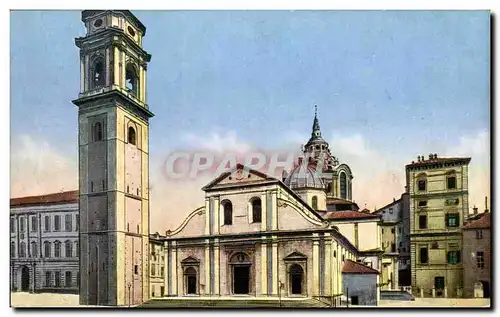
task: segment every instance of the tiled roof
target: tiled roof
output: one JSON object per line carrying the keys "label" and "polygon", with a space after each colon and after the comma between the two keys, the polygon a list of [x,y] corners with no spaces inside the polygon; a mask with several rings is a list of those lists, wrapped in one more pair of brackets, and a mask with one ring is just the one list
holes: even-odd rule
{"label": "tiled roof", "polygon": [[490,223],[491,213],[484,213],[480,218],[469,223],[464,226],[463,229],[483,229],[490,228]]}
{"label": "tiled roof", "polygon": [[323,217],[327,219],[334,220],[355,219],[372,219],[381,218],[379,217],[381,216],[372,214],[356,211],[332,211],[334,212],[329,212],[324,215]]}
{"label": "tiled roof", "polygon": [[75,190],[76,191],[68,191],[64,192],[41,195],[35,196],[30,196],[14,198],[10,198],[10,206],[13,207],[28,206],[37,205],[52,204],[73,203],[77,203],[78,199],[79,191]]}
{"label": "tiled roof", "polygon": [[346,260],[344,263],[342,270],[342,273],[359,274],[380,274],[380,272],[376,270],[361,263],[355,262],[351,260]]}
{"label": "tiled roof", "polygon": [[469,163],[471,159],[472,158],[466,157],[459,157],[451,158],[437,157],[437,158],[422,160],[423,161],[412,162],[411,164],[407,164],[406,167],[412,167],[430,165],[438,163],[462,163],[460,162]]}

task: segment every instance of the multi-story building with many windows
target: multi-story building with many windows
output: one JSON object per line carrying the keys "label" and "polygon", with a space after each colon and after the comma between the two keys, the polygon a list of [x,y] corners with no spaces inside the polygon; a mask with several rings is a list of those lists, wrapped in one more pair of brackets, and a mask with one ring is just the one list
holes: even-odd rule
{"label": "multi-story building with many windows", "polygon": [[[380,222],[382,242],[382,247],[384,254],[385,262],[382,263],[382,278],[383,288],[394,289],[400,286],[405,286],[410,285],[410,243],[409,220],[409,195],[405,192],[400,199],[396,200],[385,206],[373,212],[382,217]],[[389,259],[394,259],[394,261],[389,261]]]}
{"label": "multi-story building with many windows", "polygon": [[462,233],[461,228],[468,214],[468,166],[471,158],[440,158],[435,154],[431,154],[428,159],[419,156],[417,162],[406,165],[406,174],[407,190],[410,195],[410,231],[411,253],[411,278],[412,290],[417,296],[432,297],[461,297],[463,290],[463,270],[461,258],[462,244]]}
{"label": "multi-story building with many windows", "polygon": [[78,254],[79,250],[78,233],[79,227],[78,202],[78,191],[71,191],[53,194],[10,199],[10,259],[11,289],[17,291],[41,292],[41,291],[78,293],[79,284],[79,265]]}

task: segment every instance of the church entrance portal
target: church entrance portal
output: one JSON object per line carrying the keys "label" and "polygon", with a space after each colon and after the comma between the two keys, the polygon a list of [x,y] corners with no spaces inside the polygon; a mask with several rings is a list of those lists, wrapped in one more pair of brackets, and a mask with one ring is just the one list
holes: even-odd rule
{"label": "church entrance portal", "polygon": [[251,291],[251,261],[248,255],[242,252],[240,252],[231,256],[229,263],[232,273],[233,294],[249,294]]}
{"label": "church entrance portal", "polygon": [[30,281],[29,270],[27,266],[23,266],[21,272],[21,291],[26,292],[24,291],[29,291],[29,283]]}
{"label": "church entrance portal", "polygon": [[234,293],[237,294],[248,294],[249,292],[249,287],[250,271],[250,267],[251,266],[248,265],[244,266],[234,266],[234,275],[233,279],[234,283]]}

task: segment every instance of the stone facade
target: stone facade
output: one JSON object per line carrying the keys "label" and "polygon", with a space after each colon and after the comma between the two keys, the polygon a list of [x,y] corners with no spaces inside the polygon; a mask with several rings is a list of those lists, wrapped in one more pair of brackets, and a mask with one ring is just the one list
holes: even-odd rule
{"label": "stone facade", "polygon": [[149,281],[149,187],[149,156],[148,140],[149,118],[153,116],[146,103],[146,69],[151,57],[142,47],[142,39],[146,31],[144,25],[129,11],[104,11],[84,10],[81,16],[86,28],[86,34],[74,41],[80,50],[81,77],[81,89],[77,99],[73,101],[78,107],[79,131],[79,177],[80,245],[80,270],[82,274],[80,293],[80,302],[84,305],[136,305],[148,300],[150,292]]}
{"label": "stone facade", "polygon": [[382,273],[382,282],[384,289],[396,289],[403,285],[410,285],[410,248],[409,213],[409,194],[404,193],[401,198],[373,212],[381,216],[382,244],[384,255],[384,261]]}
{"label": "stone facade", "polygon": [[491,281],[491,263],[492,259],[491,248],[491,227],[490,220],[491,214],[486,212],[464,226],[463,231],[463,275],[464,297],[468,298],[481,297],[490,297],[492,288]]}
{"label": "stone facade", "polygon": [[411,271],[412,291],[415,296],[434,297],[461,297],[463,288],[462,245],[462,233],[461,228],[468,213],[468,165],[471,158],[439,158],[434,154],[430,154],[428,160],[420,156],[417,161],[406,166],[407,190],[410,195],[410,230],[411,252]]}
{"label": "stone facade", "polygon": [[165,295],[164,282],[165,270],[165,266],[164,245],[159,234],[158,233],[150,235],[150,261],[149,259],[150,267],[149,277],[150,291],[150,297],[153,298],[162,297]]}
{"label": "stone facade", "polygon": [[243,294],[259,297],[276,297],[280,294],[285,297],[327,297],[342,294],[342,281],[341,274],[343,265],[346,260],[357,260],[358,250],[337,229],[333,227],[292,191],[281,182],[255,171],[250,171],[247,177],[241,177],[242,165],[230,172],[225,173],[204,188],[206,195],[206,205],[194,211],[178,229],[167,233],[165,240],[165,256],[167,260],[165,282],[166,296],[236,296]]}
{"label": "stone facade", "polygon": [[36,292],[47,292],[78,293],[79,282],[78,249],[79,251],[78,233],[79,225],[77,201],[78,197],[76,191],[48,195],[27,197],[11,199],[10,206],[10,272],[11,290],[15,291]]}

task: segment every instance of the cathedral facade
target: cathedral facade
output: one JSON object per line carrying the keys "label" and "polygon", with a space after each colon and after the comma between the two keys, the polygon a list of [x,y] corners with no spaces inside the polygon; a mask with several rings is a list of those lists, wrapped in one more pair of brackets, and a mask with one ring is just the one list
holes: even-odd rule
{"label": "cathedral facade", "polygon": [[[376,252],[380,240],[378,216],[359,212],[356,204],[352,200],[352,172],[346,164],[340,164],[330,151],[328,143],[322,138],[318,118],[315,114],[311,138],[303,148],[303,155],[291,170],[278,179],[240,165],[216,178],[202,189],[205,193],[205,205],[195,210],[173,231],[167,231],[164,241],[165,251],[165,296],[199,296],[222,297],[243,295],[259,297],[301,297],[334,298],[347,294],[343,282],[346,275],[369,271],[374,277],[374,281],[378,281],[379,256]],[[367,235],[371,235],[369,239],[358,239],[358,223]],[[371,285],[374,297],[378,297],[377,285]],[[374,263],[365,263],[366,258],[372,259]]]}

